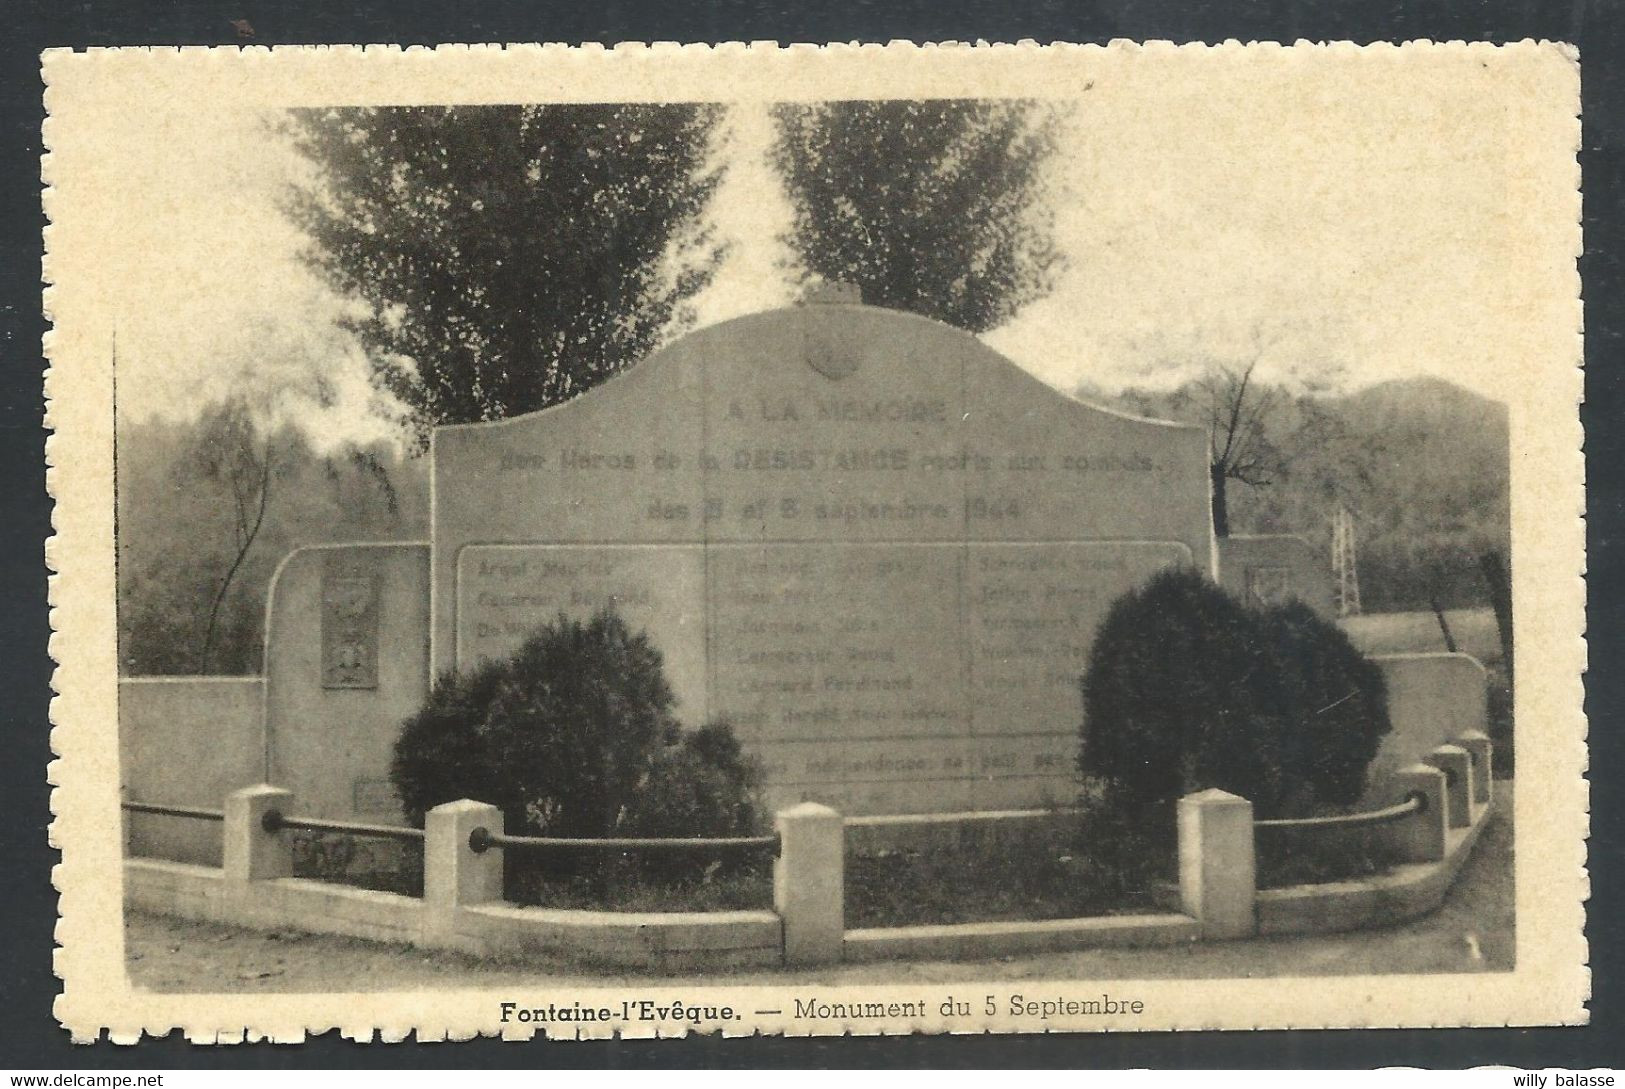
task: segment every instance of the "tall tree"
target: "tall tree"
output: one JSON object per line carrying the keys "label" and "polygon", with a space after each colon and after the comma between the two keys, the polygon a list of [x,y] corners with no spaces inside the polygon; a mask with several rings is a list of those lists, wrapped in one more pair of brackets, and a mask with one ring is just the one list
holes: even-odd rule
{"label": "tall tree", "polygon": [[222,606],[264,525],[274,480],[284,474],[272,437],[257,427],[244,400],[230,400],[205,416],[192,455],[198,476],[222,489],[228,501],[232,537],[226,563],[212,593],[197,658],[199,673],[209,673],[214,667],[214,652]]}
{"label": "tall tree", "polygon": [[[1173,392],[1159,395],[1133,390],[1125,391],[1124,401],[1147,415],[1167,416],[1204,427],[1209,435],[1209,466],[1214,529],[1218,537],[1229,537],[1232,523],[1231,482],[1262,490],[1282,479],[1305,452],[1330,446],[1339,437],[1337,421],[1316,404],[1316,395],[1326,393],[1340,375],[1340,369],[1329,364],[1289,365],[1284,370],[1285,383],[1273,384],[1261,380],[1258,371],[1271,346],[1260,326],[1252,329],[1249,348],[1232,355],[1200,353],[1194,358],[1169,358],[1147,369],[1191,372],[1195,376]],[[1325,501],[1348,500],[1348,482],[1322,479],[1313,484]]]}
{"label": "tall tree", "polygon": [[356,108],[291,111],[293,145],[314,168],[311,181],[293,192],[288,211],[313,240],[307,258],[339,292],[364,304],[350,323],[374,361],[376,382],[410,408],[420,444],[434,425],[502,418],[561,402],[591,387],[646,353],[714,273],[721,254],[701,216],[720,178],[710,161],[710,136],[721,108],[703,105],[552,105]]}
{"label": "tall tree", "polygon": [[348,443],[317,451],[298,427],[246,410],[242,397],[208,404],[195,420],[121,419],[118,432],[119,582],[118,614],[122,670],[129,675],[210,673],[241,674],[260,671],[267,588],[280,562],[295,548],[313,544],[361,540],[422,540],[428,525],[428,466],[387,441],[364,446]]}
{"label": "tall tree", "polygon": [[774,111],[777,135],[771,155],[786,184],[795,219],[787,241],[799,260],[803,276],[858,284],[866,303],[920,313],[977,333],[994,328],[1050,289],[1059,262],[1053,239],[1054,208],[1046,197],[1042,168],[1053,149],[1057,117],[1050,108],[1025,100],[845,101],[779,105]]}
{"label": "tall tree", "polygon": [[1197,384],[1207,398],[1207,421],[1210,444],[1210,473],[1214,527],[1217,537],[1230,536],[1228,484],[1232,479],[1253,487],[1267,486],[1281,467],[1281,453],[1269,437],[1266,427],[1275,398],[1275,390],[1253,384],[1257,358],[1239,367],[1215,365]]}

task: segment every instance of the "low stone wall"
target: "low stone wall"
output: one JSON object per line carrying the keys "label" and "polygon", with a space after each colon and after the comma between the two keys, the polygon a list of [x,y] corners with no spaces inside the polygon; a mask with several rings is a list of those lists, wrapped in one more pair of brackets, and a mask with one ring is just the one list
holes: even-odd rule
{"label": "low stone wall", "polygon": [[[268,767],[261,777],[296,790],[305,813],[324,818],[403,824],[405,818],[388,776],[393,751],[403,720],[419,709],[429,690],[429,547],[424,543],[308,545],[289,554],[277,569],[268,592],[265,666]],[[347,623],[335,599],[352,595],[348,608],[362,619]]]}
{"label": "low stone wall", "polygon": [[1486,669],[1473,656],[1456,653],[1417,653],[1375,656],[1371,660],[1380,667],[1387,685],[1391,729],[1370,766],[1366,803],[1380,806],[1398,800],[1393,787],[1395,772],[1419,761],[1435,747],[1461,735],[1486,731]]}
{"label": "low stone wall", "polygon": [[782,923],[772,911],[734,911],[707,913],[625,913],[554,910],[499,903],[470,907],[458,913],[457,942],[463,949],[507,952],[539,952],[621,968],[641,968],[659,971],[710,970],[778,965],[782,958]]}
{"label": "low stone wall", "polygon": [[327,933],[493,956],[546,952],[618,967],[690,971],[779,964],[785,944],[781,916],[769,910],[702,913],[620,913],[526,908],[500,901],[503,851],[473,852],[468,837],[474,827],[501,828],[495,808],[471,802],[451,803],[431,811],[424,834],[425,888],[422,899],[291,877],[293,847],[288,832],[266,830],[264,815],[273,810],[287,815],[294,803],[292,793],[265,785],[239,790],[226,799],[223,836],[224,866],[212,867],[152,858],[128,858],[125,864],[125,902],[164,914],[245,926]]}
{"label": "low stone wall", "polygon": [[1106,947],[1139,947],[1181,944],[1197,940],[1201,935],[1200,923],[1192,917],[1178,913],[1108,916],[1072,919],[978,923],[849,930],[844,936],[843,959],[847,961],[870,961],[896,959],[971,959]]}
{"label": "low stone wall", "polygon": [[849,838],[906,832],[936,838],[955,825],[973,827],[973,836],[1037,826],[1058,814],[1043,812],[845,821],[829,808],[808,802],[778,813],[773,910],[705,913],[616,913],[523,907],[502,901],[503,848],[475,849],[477,829],[501,829],[499,810],[467,800],[432,809],[422,836],[425,893],[421,899],[291,878],[292,840],[265,818],[272,809],[286,816],[294,807],[292,793],[265,785],[241,790],[226,798],[222,868],[135,857],[125,862],[126,902],[158,912],[241,925],[332,933],[496,956],[532,953],[563,956],[622,969],[705,971],[892,959],[982,958],[1104,946],[1147,946],[1284,934],[1309,934],[1392,924],[1437,908],[1489,818],[1493,786],[1489,738],[1474,730],[1425,754],[1423,761],[1395,772],[1397,786],[1414,799],[1399,814],[1375,815],[1403,863],[1372,879],[1258,890],[1255,825],[1250,801],[1214,789],[1189,796],[1179,802],[1179,909],[1159,914],[847,930],[844,924],[845,861]]}
{"label": "low stone wall", "polygon": [[[144,677],[121,679],[118,686],[118,709],[121,785],[126,799],[148,803],[218,809],[227,794],[265,779],[264,686],[260,677]],[[147,814],[129,814],[127,848],[132,854],[214,866],[221,863],[220,825],[182,818]]]}
{"label": "low stone wall", "polygon": [[375,941],[421,944],[425,941],[423,901],[390,893],[295,878],[283,878],[240,886],[227,881],[223,869],[137,857],[125,863],[125,900],[134,906],[185,918],[271,929],[287,928],[357,937]]}
{"label": "low stone wall", "polygon": [[1217,538],[1221,587],[1243,600],[1276,604],[1288,599],[1300,600],[1328,619],[1336,615],[1332,574],[1323,553],[1301,537],[1289,535],[1238,535]]}
{"label": "low stone wall", "polygon": [[1448,831],[1443,858],[1435,862],[1400,864],[1387,873],[1353,881],[1297,886],[1259,891],[1257,899],[1258,933],[1262,935],[1313,934],[1355,930],[1395,924],[1427,914],[1439,907],[1471,853],[1490,813],[1490,802],[1474,805],[1470,826]]}

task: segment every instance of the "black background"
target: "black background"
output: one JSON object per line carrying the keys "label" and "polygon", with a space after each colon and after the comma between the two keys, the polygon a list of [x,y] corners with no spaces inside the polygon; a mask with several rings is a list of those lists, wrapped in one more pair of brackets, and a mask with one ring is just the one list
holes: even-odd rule
{"label": "black background", "polygon": [[[579,4],[394,0],[109,3],[98,0],[0,0],[0,163],[0,680],[0,1069],[390,1067],[1124,1067],[1561,1066],[1625,1066],[1621,1011],[1620,807],[1622,562],[1619,554],[1625,459],[1621,370],[1620,193],[1625,0],[1402,2],[1203,2],[1199,0],[879,0],[677,3],[672,0],[598,0]],[[780,1039],[500,1043],[357,1045],[330,1034],[301,1045],[191,1046],[177,1035],[132,1046],[74,1046],[51,1014],[59,984],[50,970],[56,902],[48,871],[58,855],[46,845],[49,675],[43,541],[49,532],[50,504],[44,486],[40,271],[40,50],[53,46],[237,45],[239,19],[253,26],[252,44],[506,42],[947,40],[1106,42],[1113,38],[1194,40],[1565,40],[1580,46],[1583,74],[1587,403],[1582,413],[1587,435],[1590,672],[1587,679],[1592,768],[1591,900],[1588,927],[1593,975],[1592,1025],[1574,1029],[1224,1033],[792,1040]]]}

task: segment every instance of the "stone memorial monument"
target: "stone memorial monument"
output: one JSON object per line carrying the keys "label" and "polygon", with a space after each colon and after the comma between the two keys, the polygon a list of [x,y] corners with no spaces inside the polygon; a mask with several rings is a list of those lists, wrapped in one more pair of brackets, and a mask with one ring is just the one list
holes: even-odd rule
{"label": "stone memorial monument", "polygon": [[1073,797],[1083,671],[1094,632],[1112,599],[1168,565],[1193,565],[1216,578],[1204,435],[1199,429],[1126,416],[1082,404],[1045,386],[968,334],[922,317],[864,306],[838,291],[815,302],[733,320],[689,334],[572,402],[506,421],[439,428],[433,436],[433,539],[424,545],[332,547],[294,555],[273,588],[267,657],[267,733],[271,779],[335,815],[385,815],[389,748],[400,722],[439,673],[510,652],[540,623],[610,605],[661,649],[685,725],[727,719],[765,768],[770,807],[814,799],[853,813],[958,811],[1065,803]]}

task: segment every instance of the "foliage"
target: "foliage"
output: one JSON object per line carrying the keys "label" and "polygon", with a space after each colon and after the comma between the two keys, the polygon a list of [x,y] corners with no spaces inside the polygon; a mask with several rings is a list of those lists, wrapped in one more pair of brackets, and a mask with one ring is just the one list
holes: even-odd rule
{"label": "foliage", "polygon": [[692,731],[685,731],[676,744],[663,746],[657,753],[654,768],[634,804],[629,806],[622,827],[625,835],[652,837],[697,834],[728,836],[752,834],[762,821],[755,800],[761,784],[758,768],[745,754],[731,726],[725,722],[712,722]]}
{"label": "foliage", "polygon": [[756,773],[724,723],[684,734],[672,712],[674,697],[664,675],[662,657],[644,633],[632,631],[616,613],[604,609],[585,622],[562,616],[540,628],[508,659],[486,661],[472,670],[445,674],[430,693],[423,707],[406,721],[396,745],[391,777],[411,819],[420,823],[429,807],[469,797],[501,808],[509,832],[565,837],[730,835],[751,830],[756,820]]}
{"label": "foliage", "polygon": [[1486,681],[1486,703],[1487,733],[1494,744],[1492,771],[1497,778],[1511,778],[1515,771],[1516,752],[1511,675],[1505,660],[1489,663]]}
{"label": "foliage", "polygon": [[1250,609],[1193,570],[1170,569],[1114,602],[1095,638],[1083,684],[1085,711],[1079,766],[1084,776],[1103,784],[1106,812],[1123,821],[1166,824],[1153,816],[1187,793],[1215,787],[1250,799],[1260,817],[1303,814],[1321,805],[1352,803],[1362,791],[1366,769],[1389,726],[1381,674],[1357,652],[1339,630],[1298,603],[1261,611]]}
{"label": "foliage", "polygon": [[229,494],[232,531],[231,558],[213,593],[197,658],[200,672],[211,673],[215,639],[219,626],[221,608],[264,525],[273,483],[287,475],[275,443],[255,425],[246,401],[234,399],[201,417],[201,426],[191,458],[202,480],[217,485]]}
{"label": "foliage", "polygon": [[1285,791],[1281,807],[1296,812],[1307,812],[1317,807],[1353,805],[1365,791],[1367,769],[1389,729],[1386,685],[1380,668],[1362,655],[1340,628],[1304,604],[1295,601],[1265,609],[1257,615],[1266,646],[1280,672],[1281,722],[1287,727],[1280,749]]}
{"label": "foliage", "polygon": [[433,425],[503,418],[561,402],[591,387],[646,354],[713,274],[721,255],[700,218],[720,178],[709,164],[710,138],[720,106],[627,104],[312,109],[291,111],[289,126],[296,148],[314,168],[314,182],[294,193],[288,211],[312,239],[308,260],[340,293],[364,304],[350,323],[374,361],[376,382],[410,408],[421,444]]}
{"label": "foliage", "polygon": [[1119,841],[1088,835],[1080,825],[1061,832],[1049,827],[1025,833],[962,837],[957,844],[847,853],[845,910],[848,927],[881,927],[1077,917],[1152,910],[1155,885],[1173,880],[1176,866],[1170,843],[1153,844],[1132,829]]}
{"label": "foliage", "polygon": [[772,156],[786,184],[795,221],[787,239],[806,275],[858,284],[865,303],[920,313],[977,333],[998,326],[1051,287],[1059,259],[1052,238],[1054,212],[1043,189],[1042,168],[1053,150],[1056,118],[1048,109],[1026,100],[863,100],[779,105],[774,112],[778,133]]}
{"label": "foliage", "polygon": [[1362,879],[1386,872],[1403,860],[1381,827],[1361,826],[1342,828],[1334,826],[1303,829],[1281,828],[1260,829],[1256,844],[1257,888],[1268,889]]}
{"label": "foliage", "polygon": [[[1358,537],[1357,565],[1366,612],[1430,609],[1434,597],[1447,609],[1489,604],[1493,595],[1479,564],[1479,554],[1492,549],[1505,555],[1509,539],[1509,440],[1506,407],[1434,378],[1396,381],[1345,394],[1259,382],[1254,378],[1249,395],[1267,410],[1259,414],[1257,456],[1245,458],[1260,472],[1255,482],[1228,491],[1227,513],[1233,533],[1296,533],[1330,556],[1330,519],[1340,503],[1354,513]],[[1213,410],[1213,381],[1198,379],[1171,391],[1129,390],[1114,398],[1086,388],[1080,395],[1145,415],[1208,425]]]}
{"label": "foliage", "polygon": [[1286,732],[1280,717],[1279,675],[1259,632],[1258,620],[1244,606],[1194,570],[1167,570],[1114,601],[1096,634],[1083,684],[1085,715],[1079,766],[1084,776],[1104,779],[1111,808],[1134,815],[1195,790],[1217,787],[1252,799],[1259,808],[1269,808],[1282,791],[1280,744]]}
{"label": "foliage", "polygon": [[522,856],[509,856],[505,897],[517,904],[558,909],[611,910],[625,912],[696,912],[770,909],[773,901],[771,862],[760,860],[743,861],[728,866],[672,857],[670,864],[651,871],[647,859],[613,855],[594,867],[574,867],[564,872],[527,863]]}
{"label": "foliage", "polygon": [[[277,566],[290,551],[302,545],[335,541],[422,539],[427,533],[427,464],[407,459],[390,447],[345,445],[319,453],[295,427],[270,427],[232,401],[208,405],[194,421],[120,421],[118,433],[118,614],[121,671],[127,675],[259,672],[267,587]],[[215,611],[215,635],[208,638],[211,610]]]}

